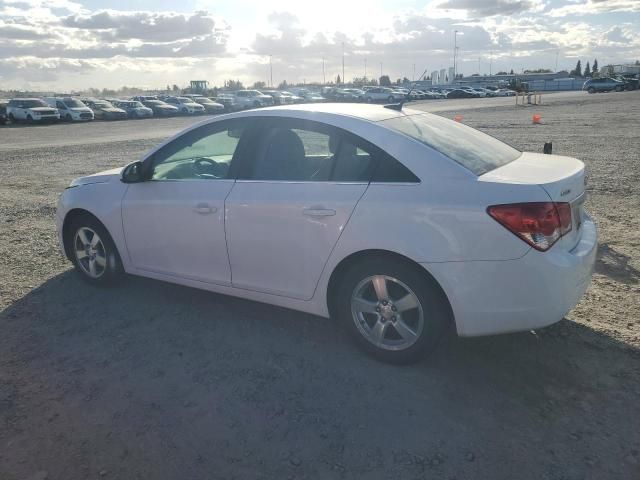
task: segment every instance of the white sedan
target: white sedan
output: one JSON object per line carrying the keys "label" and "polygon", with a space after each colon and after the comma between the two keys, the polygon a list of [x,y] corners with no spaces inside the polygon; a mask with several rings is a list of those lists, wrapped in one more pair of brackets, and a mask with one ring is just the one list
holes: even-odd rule
{"label": "white sedan", "polygon": [[112,282],[124,272],[332,317],[345,324],[359,344],[386,362],[412,362],[433,348],[448,326],[464,337],[534,329],[559,321],[580,300],[590,281],[597,245],[596,226],[583,209],[585,194],[585,167],[581,161],[566,157],[522,152],[470,127],[434,115],[408,109],[401,111],[376,105],[320,104],[269,108],[224,115],[192,126],[125,167],[75,179],[60,197],[56,218],[61,247],[84,279],[97,285]]}

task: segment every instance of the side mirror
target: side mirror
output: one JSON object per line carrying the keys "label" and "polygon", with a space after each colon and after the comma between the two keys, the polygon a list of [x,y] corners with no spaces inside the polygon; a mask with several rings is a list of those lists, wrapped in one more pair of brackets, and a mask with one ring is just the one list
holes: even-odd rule
{"label": "side mirror", "polygon": [[124,183],[138,183],[144,181],[143,172],[143,165],[141,161],[136,161],[126,166],[123,170],[121,176],[121,181]]}

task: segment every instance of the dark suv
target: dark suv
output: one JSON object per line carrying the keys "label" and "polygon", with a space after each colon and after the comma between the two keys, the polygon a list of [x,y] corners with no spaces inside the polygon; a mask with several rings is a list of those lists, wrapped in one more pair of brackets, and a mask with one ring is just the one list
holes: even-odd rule
{"label": "dark suv", "polygon": [[8,122],[8,118],[7,114],[6,109],[8,102],[8,100],[4,100],[0,99],[0,125],[4,125]]}
{"label": "dark suv", "polygon": [[616,91],[622,91],[626,88],[624,82],[619,81],[612,78],[596,78],[587,80],[584,84],[582,89],[587,91],[590,93]]}

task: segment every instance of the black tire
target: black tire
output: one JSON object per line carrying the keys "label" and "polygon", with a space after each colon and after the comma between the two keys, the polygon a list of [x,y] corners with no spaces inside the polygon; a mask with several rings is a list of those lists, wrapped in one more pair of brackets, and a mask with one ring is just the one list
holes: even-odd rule
{"label": "black tire", "polygon": [[72,118],[70,114],[66,114],[65,119],[65,121],[70,122],[72,122]]}
{"label": "black tire", "polygon": [[26,118],[26,122],[29,124],[33,124],[34,121],[31,115],[29,113]]}
{"label": "black tire", "polygon": [[9,115],[9,119],[12,124],[18,123],[17,122],[13,114],[14,113],[10,113]]}
{"label": "black tire", "polygon": [[595,93],[595,89],[593,87],[589,87],[587,91],[589,92],[587,93],[593,94]]}
{"label": "black tire", "polygon": [[[335,307],[335,313],[350,333],[360,348],[382,361],[395,364],[407,364],[417,362],[434,350],[450,322],[450,311],[448,302],[438,285],[428,275],[417,267],[396,259],[382,256],[378,258],[369,258],[352,266],[345,271],[339,282]],[[412,344],[402,349],[389,349],[373,344],[361,331],[355,316],[352,312],[351,302],[352,297],[363,281],[370,277],[380,275],[395,279],[411,289],[417,298],[423,314],[423,323],[422,330]],[[394,297],[393,288],[402,288],[399,283],[388,281],[390,299]],[[390,323],[384,335],[396,336],[395,323]],[[417,307],[412,313],[419,315]],[[412,312],[407,309],[407,319]],[[381,314],[371,313],[379,318]],[[389,326],[395,327],[389,332]]]}
{"label": "black tire", "polygon": [[390,95],[387,100],[391,103],[392,102],[395,100],[394,96],[392,96]]}
{"label": "black tire", "polygon": [[[65,239],[65,245],[67,253],[78,273],[84,281],[92,285],[101,286],[113,285],[122,276],[123,272],[122,263],[116,247],[110,235],[104,226],[92,215],[86,214],[73,219]],[[103,251],[106,262],[103,273],[97,277],[91,277],[80,263],[75,252],[75,244],[77,240],[76,236],[79,230],[84,228],[87,228],[95,232],[99,237],[103,246]]]}
{"label": "black tire", "polygon": [[620,92],[624,89],[622,87],[618,86],[616,86],[615,90],[616,92]]}
{"label": "black tire", "polygon": [[258,108],[262,105],[257,101],[255,101],[254,104],[254,108]]}

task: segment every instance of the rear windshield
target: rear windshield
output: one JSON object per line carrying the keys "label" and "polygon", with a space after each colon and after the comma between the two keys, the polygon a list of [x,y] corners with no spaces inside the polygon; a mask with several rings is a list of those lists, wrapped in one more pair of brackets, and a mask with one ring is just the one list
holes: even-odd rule
{"label": "rear windshield", "polygon": [[488,135],[460,123],[429,114],[418,114],[388,119],[380,122],[382,124],[414,139],[440,152],[471,171],[478,176],[509,163],[518,158],[522,154],[518,150]]}

